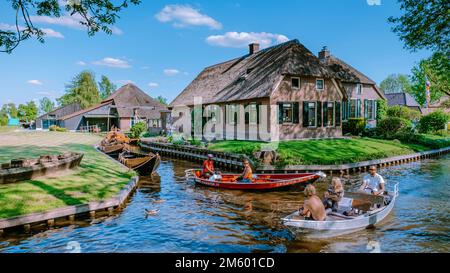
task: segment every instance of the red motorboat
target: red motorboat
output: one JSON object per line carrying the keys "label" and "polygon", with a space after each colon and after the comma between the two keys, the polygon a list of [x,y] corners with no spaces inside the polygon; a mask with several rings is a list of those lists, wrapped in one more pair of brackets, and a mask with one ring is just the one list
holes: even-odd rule
{"label": "red motorboat", "polygon": [[266,190],[279,188],[301,184],[306,185],[326,176],[323,172],[316,173],[287,174],[255,174],[252,183],[245,183],[237,181],[237,179],[241,174],[222,174],[220,180],[207,179],[201,178],[201,170],[186,170],[186,178],[194,180],[196,183],[212,187],[228,189],[245,190]]}

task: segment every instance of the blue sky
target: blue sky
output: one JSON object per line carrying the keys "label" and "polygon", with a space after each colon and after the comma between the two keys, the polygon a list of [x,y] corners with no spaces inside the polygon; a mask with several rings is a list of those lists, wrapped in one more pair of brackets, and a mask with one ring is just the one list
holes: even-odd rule
{"label": "blue sky", "polygon": [[[21,103],[45,97],[56,98],[63,94],[65,85],[76,74],[85,69],[93,71],[99,80],[101,75],[107,75],[118,87],[130,81],[154,97],[161,95],[172,101],[204,67],[246,54],[248,42],[256,39],[267,46],[289,39],[297,39],[315,54],[326,44],[333,54],[344,60],[370,77],[378,83],[391,73],[409,73],[413,64],[431,54],[425,51],[413,53],[403,49],[403,44],[391,30],[386,18],[400,14],[398,3],[393,0],[304,0],[278,1],[228,0],[212,1],[208,0],[182,1],[143,0],[141,5],[128,7],[115,26],[113,36],[100,33],[93,37],[88,37],[87,33],[77,25],[76,19],[67,16],[57,20],[44,17],[33,18],[37,25],[48,34],[45,45],[31,39],[24,42],[11,54],[0,53],[0,73],[2,81],[0,88],[0,105],[9,102]],[[0,28],[8,28],[14,21],[14,14],[8,1],[0,1]]]}

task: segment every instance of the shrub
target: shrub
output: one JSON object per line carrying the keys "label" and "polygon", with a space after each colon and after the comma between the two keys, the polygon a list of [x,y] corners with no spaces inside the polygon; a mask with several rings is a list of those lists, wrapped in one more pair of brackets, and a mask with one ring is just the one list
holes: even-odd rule
{"label": "shrub", "polygon": [[413,121],[414,120],[419,120],[421,116],[420,112],[415,110],[413,110],[407,107],[398,105],[394,105],[396,106],[389,107],[387,110],[387,116],[390,117],[395,117]]}
{"label": "shrub", "polygon": [[65,128],[60,127],[56,125],[52,125],[49,127],[49,131],[62,132],[66,132],[69,131]]}
{"label": "shrub", "polygon": [[350,118],[347,122],[343,123],[343,134],[349,134],[357,136],[362,135],[365,130],[366,126],[366,122],[364,118]]}
{"label": "shrub", "polygon": [[189,144],[193,146],[201,146],[201,144],[202,144],[200,140],[196,139],[193,139],[193,138],[189,140]]}
{"label": "shrub", "polygon": [[139,138],[142,133],[146,131],[146,124],[143,122],[138,122],[133,125],[130,130],[130,137],[133,138]]}
{"label": "shrub", "polygon": [[377,127],[377,134],[384,137],[385,138],[390,139],[395,138],[395,135],[401,133],[411,134],[412,126],[412,122],[406,119],[401,118],[397,117],[388,117],[378,122]]}
{"label": "shrub", "polygon": [[6,126],[8,123],[8,116],[3,114],[0,114],[0,126]]}
{"label": "shrub", "polygon": [[379,121],[386,118],[387,116],[387,112],[388,106],[386,101],[384,100],[377,100],[377,114],[376,112],[377,121]]}
{"label": "shrub", "polygon": [[449,114],[446,113],[440,110],[438,110],[422,117],[419,122],[418,127],[419,132],[422,133],[435,133],[441,130],[445,129],[445,127],[450,118]]}

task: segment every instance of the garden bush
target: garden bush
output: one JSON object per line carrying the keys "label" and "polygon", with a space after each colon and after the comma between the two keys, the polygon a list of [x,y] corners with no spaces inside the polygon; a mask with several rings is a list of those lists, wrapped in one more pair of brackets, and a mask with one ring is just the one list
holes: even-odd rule
{"label": "garden bush", "polygon": [[379,121],[386,118],[387,116],[387,112],[388,106],[386,101],[384,100],[377,100],[377,111],[376,115],[377,121]]}
{"label": "garden bush", "polygon": [[413,121],[415,120],[419,120],[421,116],[420,112],[415,110],[413,110],[407,107],[398,105],[394,105],[396,106],[389,107],[387,110],[387,116],[390,117],[395,117]]}
{"label": "garden bush", "polygon": [[446,124],[449,122],[450,118],[449,114],[446,113],[440,110],[439,111],[433,112],[427,115],[423,116],[422,117],[419,122],[418,127],[419,132],[424,134],[431,133],[435,133],[441,130],[445,129]]}
{"label": "garden bush", "polygon": [[145,132],[147,130],[146,125],[144,122],[138,122],[133,125],[130,130],[130,137],[133,138],[139,138],[141,134]]}
{"label": "garden bush", "polygon": [[412,132],[412,122],[409,120],[397,117],[389,117],[379,121],[377,125],[377,135],[382,136],[387,139],[391,139],[395,138],[395,135],[400,133],[411,134]]}
{"label": "garden bush", "polygon": [[56,125],[53,125],[49,127],[49,131],[62,132],[66,132],[69,131],[65,128],[60,127]]}
{"label": "garden bush", "polygon": [[366,122],[364,118],[350,118],[348,121],[343,123],[343,133],[344,135],[349,134],[356,136],[358,136],[362,135],[366,128]]}

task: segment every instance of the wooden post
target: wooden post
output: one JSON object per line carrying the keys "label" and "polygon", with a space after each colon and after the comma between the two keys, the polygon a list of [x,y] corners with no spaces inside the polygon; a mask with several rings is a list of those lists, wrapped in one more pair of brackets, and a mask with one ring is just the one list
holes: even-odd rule
{"label": "wooden post", "polygon": [[95,217],[96,212],[94,211],[92,211],[88,212],[90,213],[90,217],[92,218],[96,218]]}
{"label": "wooden post", "polygon": [[49,219],[48,221],[47,219],[47,224],[49,227],[53,227],[55,223],[55,220],[53,219]]}
{"label": "wooden post", "polygon": [[108,211],[109,216],[112,216],[114,212],[114,208],[112,207],[110,207],[107,209]]}
{"label": "wooden post", "polygon": [[0,229],[0,236],[1,238],[4,234],[4,230],[2,229]]}
{"label": "wooden post", "polygon": [[23,226],[26,233],[29,233],[31,230],[31,225],[30,224],[26,224]]}
{"label": "wooden post", "polygon": [[75,215],[70,215],[69,217],[69,221],[72,222],[76,221],[75,220]]}

